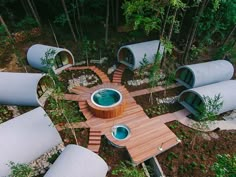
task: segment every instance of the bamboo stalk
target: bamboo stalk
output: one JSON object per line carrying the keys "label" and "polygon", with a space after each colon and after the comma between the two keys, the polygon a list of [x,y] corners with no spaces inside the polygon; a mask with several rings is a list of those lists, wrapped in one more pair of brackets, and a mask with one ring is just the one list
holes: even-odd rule
{"label": "bamboo stalk", "polygon": [[107,12],[106,19],[105,30],[106,28],[105,33],[105,45],[106,45],[108,41],[108,37],[109,23],[109,8],[110,0],[107,0]]}
{"label": "bamboo stalk", "polygon": [[59,46],[56,35],[54,31],[53,27],[50,22],[48,19],[50,27],[55,41],[57,46],[58,48]]}
{"label": "bamboo stalk", "polygon": [[0,21],[2,25],[3,26],[5,31],[10,38],[12,39],[11,33],[9,32],[8,28],[3,19],[1,15],[0,16]]}

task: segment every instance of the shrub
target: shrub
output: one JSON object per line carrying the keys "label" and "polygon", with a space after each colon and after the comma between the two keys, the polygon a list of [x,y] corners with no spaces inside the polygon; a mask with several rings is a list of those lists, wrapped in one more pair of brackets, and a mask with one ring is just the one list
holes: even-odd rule
{"label": "shrub", "polygon": [[123,163],[125,162],[121,162],[121,163],[117,168],[112,171],[112,174],[117,176],[128,177],[145,177],[145,174],[143,170],[139,170],[139,169],[131,165],[131,163],[129,162]]}
{"label": "shrub", "polygon": [[235,154],[232,156],[231,156],[228,154],[223,154],[221,155],[219,154],[216,156],[217,160],[212,166],[211,169],[216,173],[216,177],[235,177],[236,175],[236,154]]}
{"label": "shrub", "polygon": [[30,177],[34,176],[33,170],[29,165],[25,164],[21,164],[17,163],[17,164],[13,162],[10,162],[9,167],[10,165],[11,172],[9,176],[12,177]]}

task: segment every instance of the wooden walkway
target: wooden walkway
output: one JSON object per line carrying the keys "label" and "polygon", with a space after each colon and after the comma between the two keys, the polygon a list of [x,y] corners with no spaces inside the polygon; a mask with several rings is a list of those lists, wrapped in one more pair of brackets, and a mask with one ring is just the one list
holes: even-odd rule
{"label": "wooden walkway", "polygon": [[112,82],[115,83],[119,83],[120,85],[122,77],[124,71],[126,67],[125,65],[121,64],[119,66],[115,71],[113,75],[113,77]]}
{"label": "wooden walkway", "polygon": [[[156,92],[164,91],[166,89],[165,87],[159,86],[153,88],[152,89],[150,88],[139,90],[131,92],[130,93],[131,96],[134,97],[140,96],[143,95],[148,94],[152,91],[153,93]],[[175,88],[180,87],[180,85],[174,84],[173,84],[169,86],[168,85],[167,89]]]}
{"label": "wooden walkway", "polygon": [[101,79],[102,83],[106,83],[110,82],[110,80],[106,74],[102,71],[96,67],[94,66],[82,66],[78,67],[72,67],[65,69],[70,71],[74,70],[78,70],[89,69],[96,73],[99,77]]}
{"label": "wooden walkway", "polygon": [[[137,105],[133,97],[129,93],[124,86],[116,83],[106,83],[91,88],[79,87],[75,87],[70,91],[76,94],[66,94],[64,99],[70,100],[77,101],[81,111],[84,115],[87,120],[86,125],[90,128],[91,138],[89,142],[88,148],[98,153],[100,145],[99,143],[101,139],[93,135],[99,136],[98,134],[106,136],[110,141],[118,146],[122,147],[126,147],[132,159],[134,164],[139,164],[152,157],[157,155],[170,148],[178,144],[177,138],[175,134],[159,119],[150,119],[144,112],[141,106]],[[87,101],[91,96],[94,91],[101,88],[113,88],[120,91],[127,104],[126,108],[122,114],[114,118],[106,119],[94,116],[91,112],[88,106]],[[131,133],[128,139],[121,141],[116,140],[111,133],[113,126],[119,124],[123,124],[129,127]],[[94,143],[94,139],[99,140]]]}

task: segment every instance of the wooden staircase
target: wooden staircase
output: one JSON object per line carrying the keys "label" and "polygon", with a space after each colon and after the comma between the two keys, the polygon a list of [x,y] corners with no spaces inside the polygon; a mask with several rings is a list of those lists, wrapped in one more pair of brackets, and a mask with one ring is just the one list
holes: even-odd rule
{"label": "wooden staircase", "polygon": [[102,134],[100,130],[92,129],[90,128],[89,140],[88,145],[88,149],[89,149],[94,152],[98,154],[99,152],[101,142],[101,138]]}
{"label": "wooden staircase", "polygon": [[123,73],[126,68],[126,66],[122,64],[119,65],[119,66],[115,71],[113,75],[113,77],[112,82],[115,83],[119,83],[120,85]]}

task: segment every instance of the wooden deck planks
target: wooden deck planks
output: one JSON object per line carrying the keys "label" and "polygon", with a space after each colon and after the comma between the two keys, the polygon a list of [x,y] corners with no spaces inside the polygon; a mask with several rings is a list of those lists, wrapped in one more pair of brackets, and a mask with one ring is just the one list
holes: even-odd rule
{"label": "wooden deck planks", "polygon": [[[80,100],[78,104],[80,105],[81,111],[87,119],[86,123],[90,128],[94,129],[99,130],[101,135],[105,135],[111,142],[117,145],[122,147],[126,147],[132,159],[135,164],[139,164],[148,159],[178,144],[176,140],[177,138],[173,132],[164,124],[165,121],[173,120],[175,116],[173,114],[169,114],[150,119],[144,112],[142,107],[136,104],[136,102],[126,89],[125,87],[119,84],[109,83],[105,83],[89,89],[85,88],[75,87],[73,91],[81,95],[78,97],[76,99]],[[93,115],[90,111],[86,100],[90,98],[91,94],[96,90],[107,87],[116,89],[120,91],[127,104],[124,112],[120,115],[114,118],[106,119],[97,117]],[[123,141],[119,141],[114,138],[111,133],[113,126],[118,124],[124,124],[130,128],[131,134],[128,139]],[[99,147],[93,147],[93,137],[90,140],[91,143],[89,147],[97,152]],[[163,151],[159,151],[159,147],[163,147]],[[146,93],[147,91],[142,91],[142,93]],[[179,114],[181,115],[184,113],[180,112]],[[73,96],[72,99],[75,99]],[[178,116],[178,113],[175,115]],[[161,88],[155,89],[157,90]]]}

